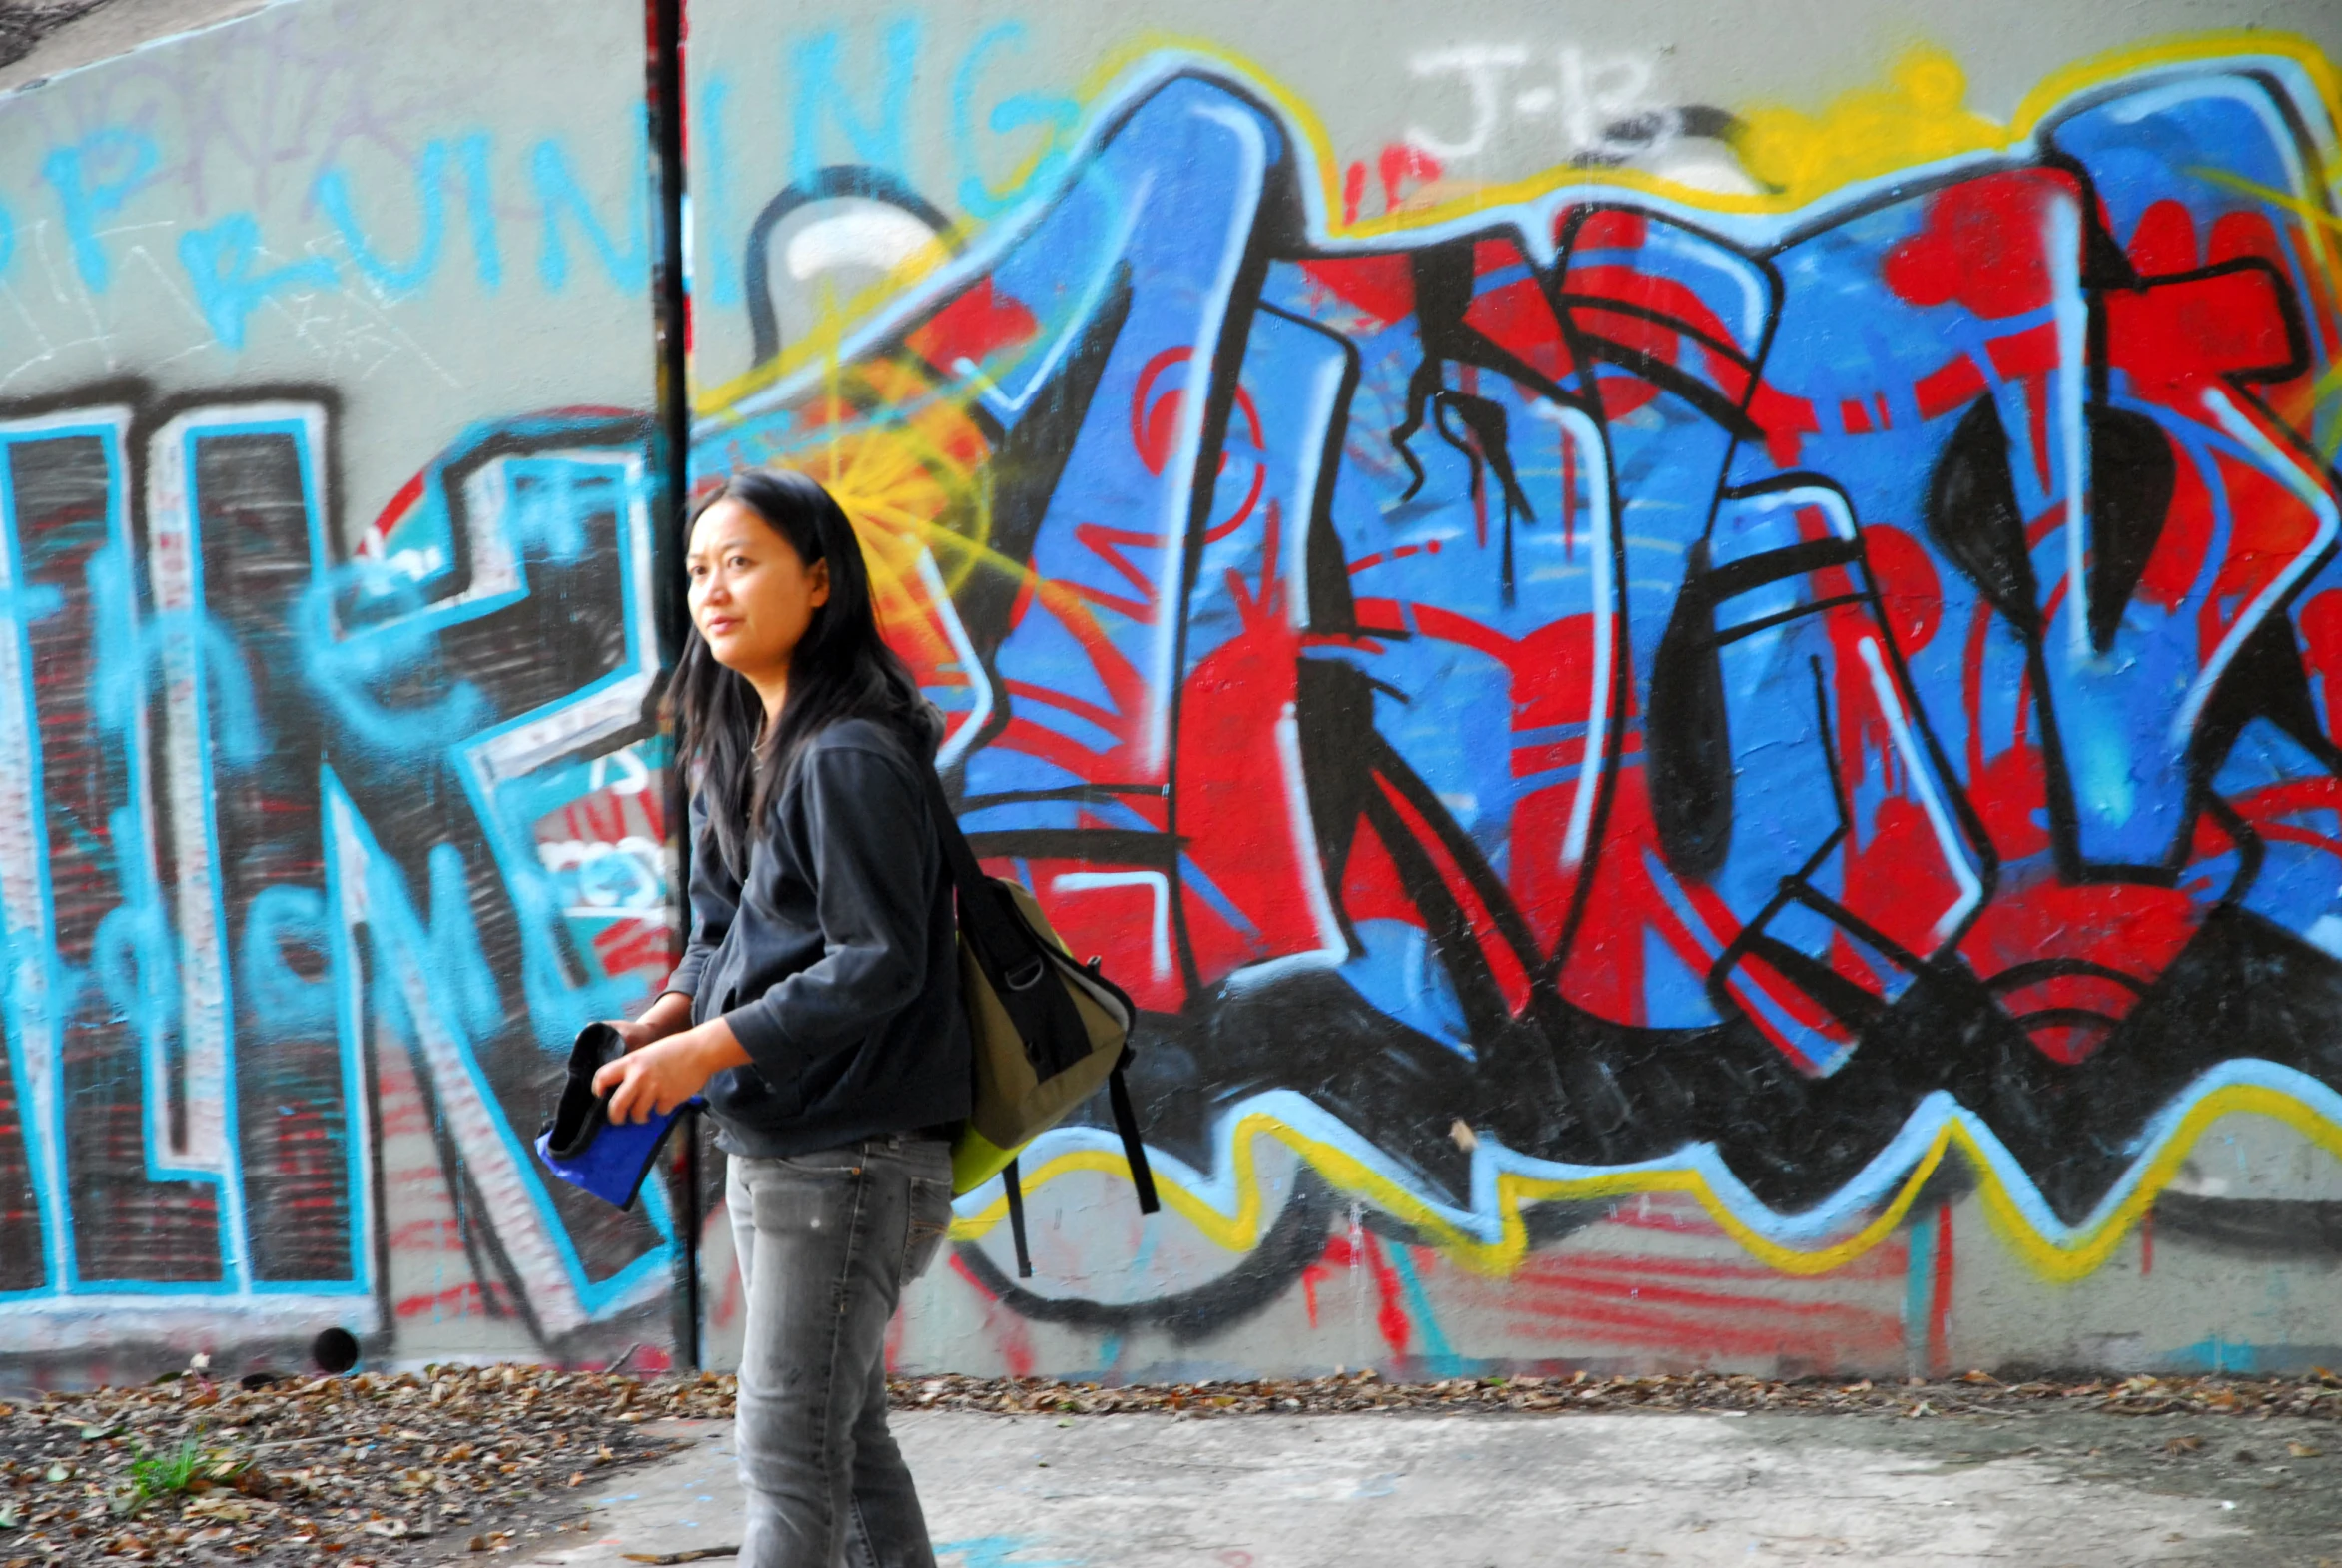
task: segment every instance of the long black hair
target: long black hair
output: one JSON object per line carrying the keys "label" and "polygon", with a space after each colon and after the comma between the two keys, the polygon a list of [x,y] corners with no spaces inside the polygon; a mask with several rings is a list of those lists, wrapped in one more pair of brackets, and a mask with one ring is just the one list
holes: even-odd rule
{"label": "long black hair", "polygon": [[828,561],[829,593],[793,652],[783,710],[767,729],[761,698],[746,678],[718,662],[693,622],[668,695],[683,762],[705,806],[713,846],[736,877],[744,876],[755,826],[807,740],[837,721],[868,718],[897,728],[922,766],[932,761],[942,727],[940,715],[921,695],[907,666],[881,636],[860,541],[837,501],[817,482],[791,470],[741,469],[691,508],[685,522],[685,547],[700,516],[726,498],[747,507],[791,545],[807,566]]}

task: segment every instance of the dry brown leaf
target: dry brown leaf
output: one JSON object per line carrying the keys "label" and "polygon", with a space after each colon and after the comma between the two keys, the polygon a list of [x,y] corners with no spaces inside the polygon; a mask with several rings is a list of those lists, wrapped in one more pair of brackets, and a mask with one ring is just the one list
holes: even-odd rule
{"label": "dry brown leaf", "polygon": [[255,1509],[251,1501],[232,1492],[206,1493],[184,1507],[182,1516],[191,1519],[213,1519],[231,1523],[244,1522],[254,1517]]}

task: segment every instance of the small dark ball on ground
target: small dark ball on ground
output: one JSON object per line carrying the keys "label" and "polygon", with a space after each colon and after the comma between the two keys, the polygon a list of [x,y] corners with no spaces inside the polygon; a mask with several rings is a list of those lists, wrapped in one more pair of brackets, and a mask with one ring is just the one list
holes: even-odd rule
{"label": "small dark ball on ground", "polygon": [[356,1366],[360,1357],[360,1346],[355,1336],[342,1327],[329,1327],[318,1334],[312,1343],[311,1354],[317,1366],[331,1376],[346,1373]]}

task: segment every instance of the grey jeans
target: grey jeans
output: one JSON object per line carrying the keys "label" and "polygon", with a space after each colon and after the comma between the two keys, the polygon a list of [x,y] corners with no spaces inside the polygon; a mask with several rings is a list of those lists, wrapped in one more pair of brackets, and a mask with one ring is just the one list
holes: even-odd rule
{"label": "grey jeans", "polygon": [[939,1248],[952,1217],[948,1145],[905,1134],[800,1157],[729,1160],[727,1196],[746,1300],[745,1341],[738,1381],[736,1445],[746,1510],[739,1568],[932,1568],[934,1557],[914,1485],[886,1423],[885,1337],[904,1285],[924,1270]]}

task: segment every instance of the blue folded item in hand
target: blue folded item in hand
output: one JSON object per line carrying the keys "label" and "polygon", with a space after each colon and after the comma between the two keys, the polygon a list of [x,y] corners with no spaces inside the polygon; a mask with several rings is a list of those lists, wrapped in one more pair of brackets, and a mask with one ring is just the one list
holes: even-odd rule
{"label": "blue folded item in hand", "polygon": [[665,1141],[684,1111],[704,1104],[696,1097],[670,1112],[641,1123],[611,1123],[606,1099],[593,1091],[592,1082],[601,1067],[625,1054],[624,1039],[607,1022],[585,1025],[574,1041],[566,1081],[554,1117],[544,1125],[534,1146],[542,1162],[556,1176],[625,1210],[630,1209]]}

